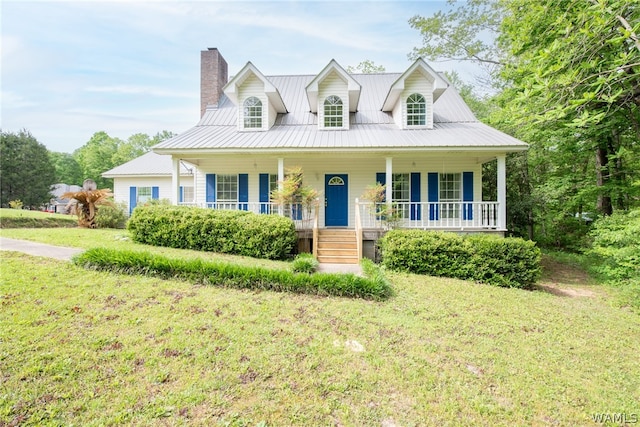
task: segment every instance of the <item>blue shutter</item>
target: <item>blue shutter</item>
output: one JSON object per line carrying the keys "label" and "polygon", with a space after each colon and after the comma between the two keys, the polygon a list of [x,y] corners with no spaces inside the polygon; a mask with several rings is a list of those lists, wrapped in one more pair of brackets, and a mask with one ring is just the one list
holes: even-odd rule
{"label": "blue shutter", "polygon": [[269,187],[269,174],[261,173],[259,176],[259,195],[260,209],[260,213],[269,213],[269,206],[268,204],[270,200]]}
{"label": "blue shutter", "polygon": [[429,209],[429,220],[439,220],[438,204],[430,204],[433,203],[438,202],[438,173],[428,172],[428,202],[430,202]]}
{"label": "blue shutter", "polygon": [[184,195],[183,186],[180,186],[179,189],[179,202],[183,202],[184,201],[183,199]]}
{"label": "blue shutter", "polygon": [[209,203],[215,203],[216,199],[216,175],[214,174],[206,174],[206,202]]}
{"label": "blue shutter", "polygon": [[410,178],[410,201],[412,202],[410,206],[410,220],[421,220],[421,206],[419,203],[421,200],[420,190],[421,178],[420,173],[411,173]]}
{"label": "blue shutter", "polygon": [[137,203],[137,187],[131,185],[130,190],[129,211],[130,216]]}
{"label": "blue shutter", "polygon": [[[463,192],[463,201],[473,202],[474,198],[473,185],[473,172],[463,172],[463,178],[462,182]],[[463,219],[468,220],[473,220],[473,203],[467,203],[463,205]]]}
{"label": "blue shutter", "polygon": [[[376,172],[376,182],[384,186],[386,185],[386,173],[382,172],[378,172],[377,174]],[[383,201],[387,200],[386,199],[386,191],[383,198]]]}
{"label": "blue shutter", "polygon": [[153,187],[152,188],[152,199],[154,200],[158,200],[159,198],[159,187],[155,186]]}
{"label": "blue shutter", "polygon": [[238,198],[239,204],[238,209],[243,210],[248,210],[248,174],[238,174]]}

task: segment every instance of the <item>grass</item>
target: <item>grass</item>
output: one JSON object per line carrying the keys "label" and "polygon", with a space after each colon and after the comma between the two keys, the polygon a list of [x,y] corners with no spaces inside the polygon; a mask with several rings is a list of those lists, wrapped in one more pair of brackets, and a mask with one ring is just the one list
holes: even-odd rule
{"label": "grass", "polygon": [[0,211],[0,228],[12,228],[27,227],[31,228],[54,227],[73,227],[77,226],[77,217],[70,215],[57,214],[35,211],[16,209],[10,209],[2,208]]}
{"label": "grass", "polygon": [[[640,413],[640,315],[612,305],[611,290],[597,285],[554,280],[553,285],[560,290],[580,286],[593,290],[593,296],[572,298],[547,292],[497,288],[458,280],[388,273],[397,295],[385,302],[237,290],[193,285],[184,282],[89,271],[65,262],[0,251],[2,271],[0,285],[0,424],[49,425],[224,425],[228,426],[331,425],[592,425],[594,413]],[[75,247],[106,246],[134,249],[134,244],[120,239],[122,231],[80,230],[72,239]],[[37,230],[31,236],[24,230],[2,230],[2,236],[60,243],[66,230]],[[196,253],[158,248],[161,253],[189,257]],[[249,263],[252,259],[227,258]]]}

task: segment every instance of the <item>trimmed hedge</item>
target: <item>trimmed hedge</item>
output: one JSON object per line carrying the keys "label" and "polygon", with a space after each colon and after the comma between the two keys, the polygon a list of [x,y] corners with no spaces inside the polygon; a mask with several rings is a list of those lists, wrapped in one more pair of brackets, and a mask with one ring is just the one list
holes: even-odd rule
{"label": "trimmed hedge", "polygon": [[382,273],[376,268],[367,270],[374,276],[370,278],[361,277],[353,274],[318,273],[314,274],[296,273],[286,270],[277,270],[253,266],[244,266],[228,263],[207,261],[199,259],[175,259],[151,253],[100,248],[94,248],[74,257],[73,262],[77,265],[92,269],[116,272],[117,273],[150,275],[165,279],[180,279],[202,284],[241,289],[284,291],[298,293],[352,297],[377,300],[386,299],[392,295],[392,288]]}
{"label": "trimmed hedge", "polygon": [[428,275],[476,280],[483,283],[506,287],[529,288],[533,286],[540,274],[540,251],[533,242],[517,238],[506,238],[480,234],[463,236],[452,233],[415,230],[391,230],[380,241],[383,265],[392,270]]}
{"label": "trimmed hedge", "polygon": [[261,215],[243,211],[229,211],[180,206],[159,205],[137,206],[127,224],[133,240],[137,242],[152,245],[242,255],[256,258],[277,259],[285,259],[291,254],[297,242],[297,237],[294,224],[290,219],[276,215]]}

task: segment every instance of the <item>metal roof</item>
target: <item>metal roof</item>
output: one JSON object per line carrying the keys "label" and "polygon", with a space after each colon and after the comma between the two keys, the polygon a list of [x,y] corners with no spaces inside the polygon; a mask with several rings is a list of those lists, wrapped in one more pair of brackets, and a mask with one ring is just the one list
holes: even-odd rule
{"label": "metal roof", "polygon": [[351,75],[362,87],[357,112],[350,114],[350,130],[326,130],[318,128],[317,115],[310,112],[305,88],[317,76],[311,75],[281,76],[266,77],[279,91],[289,113],[278,114],[274,126],[266,131],[244,131],[237,128],[237,107],[226,96],[222,96],[216,108],[209,108],[196,126],[179,135],[152,147],[159,153],[182,153],[190,151],[206,152],[233,151],[320,150],[327,151],[351,149],[357,151],[371,149],[401,150],[458,148],[474,150],[497,149],[503,151],[518,151],[528,148],[526,143],[479,122],[454,88],[450,85],[433,105],[434,129],[399,129],[390,112],[383,112],[381,108],[392,84],[400,77],[402,73],[382,73],[378,74],[355,74]]}
{"label": "metal roof", "polygon": [[[103,173],[102,176],[106,178],[110,178],[128,176],[172,176],[172,160],[171,156],[158,154],[153,152],[148,152],[143,155]],[[182,161],[180,167],[181,171],[181,175],[188,175],[193,174]]]}

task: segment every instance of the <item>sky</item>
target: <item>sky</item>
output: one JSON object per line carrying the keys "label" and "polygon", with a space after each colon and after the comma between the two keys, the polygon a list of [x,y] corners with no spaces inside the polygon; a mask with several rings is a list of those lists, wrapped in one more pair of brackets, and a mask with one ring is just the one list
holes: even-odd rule
{"label": "sky", "polygon": [[[227,62],[230,77],[250,60],[264,75],[317,74],[333,59],[346,68],[368,59],[390,72],[404,72],[410,64],[408,54],[422,43],[419,31],[410,27],[408,20],[415,15],[428,16],[448,6],[442,1],[190,1],[50,1],[0,0],[1,30],[0,126],[3,132],[17,132],[24,128],[51,151],[71,153],[86,143],[94,133],[101,131],[124,140],[138,132],[152,136],[164,129],[178,134],[194,126],[200,118],[200,51],[216,46]],[[463,80],[472,82],[476,70],[464,64],[428,61],[438,71],[457,70]]]}

